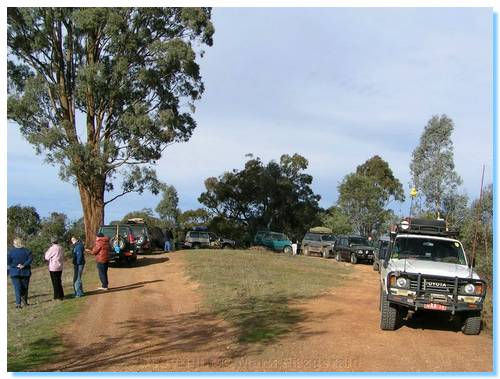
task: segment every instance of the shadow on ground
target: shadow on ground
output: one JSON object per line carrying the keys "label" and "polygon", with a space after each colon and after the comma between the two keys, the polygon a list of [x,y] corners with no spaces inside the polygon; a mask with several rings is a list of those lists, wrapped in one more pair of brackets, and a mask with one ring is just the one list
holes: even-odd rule
{"label": "shadow on ground", "polygon": [[[221,359],[229,365],[232,359],[248,356],[249,352],[257,352],[263,349],[265,345],[276,342],[280,336],[290,332],[294,332],[294,338],[301,339],[322,333],[307,331],[300,326],[300,322],[313,317],[310,313],[288,308],[287,298],[278,297],[271,299],[261,299],[251,298],[224,310],[227,320],[231,322],[232,326],[213,313],[203,312],[195,312],[145,319],[135,319],[120,323],[120,334],[107,338],[104,327],[100,333],[104,341],[79,348],[72,346],[66,346],[66,353],[58,358],[58,363],[49,368],[50,371],[95,371],[112,370],[124,363],[124,371],[128,371],[127,366],[140,371],[151,371],[151,367],[159,367],[164,370],[172,365],[172,370],[197,371],[206,371],[209,363],[199,360],[199,356],[209,359]],[[199,367],[190,366],[182,368],[186,361],[193,363],[189,357],[195,357]],[[185,357],[185,362],[179,362],[179,356]]]}
{"label": "shadow on ground", "polygon": [[169,261],[168,257],[141,256],[140,256],[135,262],[111,262],[109,266],[111,268],[117,269],[142,267],[156,264],[160,264]]}
{"label": "shadow on ground", "polygon": [[408,321],[403,321],[403,325],[412,329],[433,330],[438,330],[454,332],[461,332],[462,327],[462,323],[460,317],[458,316],[452,319],[450,313],[446,312],[433,311],[428,311],[424,312],[416,312]]}

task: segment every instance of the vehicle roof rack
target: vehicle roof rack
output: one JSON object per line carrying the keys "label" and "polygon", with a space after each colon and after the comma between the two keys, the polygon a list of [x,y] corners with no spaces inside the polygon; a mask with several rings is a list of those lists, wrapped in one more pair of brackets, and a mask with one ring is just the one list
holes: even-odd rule
{"label": "vehicle roof rack", "polygon": [[447,237],[456,236],[456,231],[452,231],[448,230],[447,223],[443,220],[431,220],[419,218],[413,218],[407,217],[401,221],[399,225],[396,226],[395,232],[399,234],[401,233],[410,234],[421,234],[430,235],[443,236]]}

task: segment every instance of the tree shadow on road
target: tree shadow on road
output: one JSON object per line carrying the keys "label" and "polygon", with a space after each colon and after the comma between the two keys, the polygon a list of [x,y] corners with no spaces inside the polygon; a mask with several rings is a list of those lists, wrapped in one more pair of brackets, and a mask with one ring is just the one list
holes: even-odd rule
{"label": "tree shadow on road", "polygon": [[96,343],[80,348],[66,344],[65,354],[59,357],[57,364],[51,365],[49,371],[103,371],[124,364],[124,370],[152,371],[152,367],[160,367],[165,371],[194,371],[221,370],[233,360],[260,351],[268,344],[273,343],[286,333],[293,332],[295,338],[301,339],[322,333],[309,331],[300,326],[300,322],[306,319],[310,320],[313,315],[295,308],[289,309],[285,298],[278,297],[271,299],[248,299],[225,310],[226,314],[233,318],[229,320],[233,326],[224,321],[217,314],[200,311],[168,316],[154,317],[154,309],[150,319],[135,319],[119,323],[119,333],[112,336],[107,336],[105,327],[95,330],[102,338],[102,342]]}

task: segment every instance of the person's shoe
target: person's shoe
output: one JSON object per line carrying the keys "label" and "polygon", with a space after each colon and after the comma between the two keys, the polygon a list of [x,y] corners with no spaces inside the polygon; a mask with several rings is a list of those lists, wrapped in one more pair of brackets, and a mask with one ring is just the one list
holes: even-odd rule
{"label": "person's shoe", "polygon": [[16,304],[16,309],[22,309],[22,305],[20,304]]}
{"label": "person's shoe", "polygon": [[106,291],[109,289],[104,287],[100,287],[98,288],[97,289],[97,290]]}

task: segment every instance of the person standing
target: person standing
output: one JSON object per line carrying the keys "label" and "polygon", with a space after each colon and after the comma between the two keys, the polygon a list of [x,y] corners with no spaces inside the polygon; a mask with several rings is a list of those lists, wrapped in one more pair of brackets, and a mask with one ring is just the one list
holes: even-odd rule
{"label": "person standing", "polygon": [[82,279],[82,275],[85,265],[84,246],[83,242],[79,239],[73,236],[71,239],[72,245],[72,250],[74,271],[73,282],[73,286],[75,293],[75,297],[80,297],[84,296],[83,286]]}
{"label": "person standing", "polygon": [[16,308],[18,309],[22,308],[22,303],[26,306],[28,306],[28,292],[31,273],[32,255],[31,251],[23,246],[23,242],[21,238],[15,238],[13,241],[13,248],[8,249],[7,260],[8,273],[11,278],[15,293]]}
{"label": "person standing", "polygon": [[45,252],[45,260],[48,261],[48,267],[50,275],[53,288],[53,299],[62,300],[64,299],[64,293],[62,285],[62,276],[64,256],[64,252],[63,247],[59,245],[57,237],[52,237],[51,240],[52,246]]}
{"label": "person standing", "polygon": [[108,290],[109,286],[108,277],[107,271],[108,273],[109,256],[110,242],[108,237],[103,235],[103,233],[98,233],[96,239],[94,247],[90,252],[95,256],[96,264],[98,271],[99,276],[101,283],[101,287],[98,288],[98,290]]}

